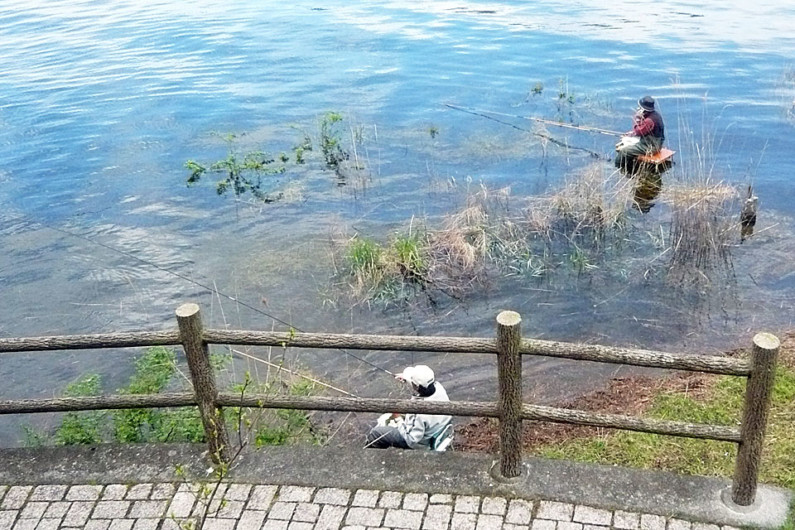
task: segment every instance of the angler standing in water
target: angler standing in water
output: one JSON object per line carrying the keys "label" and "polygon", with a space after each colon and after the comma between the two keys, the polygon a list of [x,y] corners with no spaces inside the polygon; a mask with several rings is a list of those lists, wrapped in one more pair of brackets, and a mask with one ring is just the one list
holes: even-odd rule
{"label": "angler standing in water", "polygon": [[664,131],[664,123],[661,114],[655,110],[655,100],[650,96],[644,96],[638,101],[639,107],[633,119],[633,129],[624,136],[616,147],[617,151],[615,162],[616,167],[628,171],[635,166],[636,158],[642,155],[653,155],[661,150],[665,138]]}

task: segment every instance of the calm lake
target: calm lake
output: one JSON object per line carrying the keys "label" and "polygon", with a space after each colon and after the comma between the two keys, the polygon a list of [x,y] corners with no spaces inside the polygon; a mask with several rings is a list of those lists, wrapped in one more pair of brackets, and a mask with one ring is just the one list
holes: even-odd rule
{"label": "calm lake", "polygon": [[[0,337],[163,329],[175,326],[174,309],[186,300],[201,303],[208,326],[286,330],[285,322],[303,331],[492,336],[496,313],[505,308],[522,313],[524,336],[706,353],[749,344],[756,331],[782,332],[792,326],[795,280],[793,127],[795,123],[795,4],[781,0],[648,1],[427,2],[381,1],[214,2],[207,0],[4,0],[0,5],[0,289]],[[559,187],[565,177],[597,162],[609,174],[615,137],[549,126],[544,133],[572,148],[546,143],[512,126],[449,108],[445,104],[505,114],[492,116],[522,129],[536,130],[533,123],[514,116],[531,116],[618,131],[628,130],[638,97],[653,94],[666,120],[667,141],[682,168],[698,154],[692,145],[708,146],[708,168],[714,177],[741,188],[752,183],[761,204],[756,236],[733,248],[730,281],[699,290],[673,289],[658,275],[651,279],[624,273],[655,257],[651,249],[579,274],[561,273],[542,280],[512,276],[462,298],[387,308],[343,303],[334,296],[335,246],[356,233],[381,240],[419,220],[429,226],[462,207],[468,190],[510,188],[512,197],[539,196]],[[342,114],[342,142],[356,145],[361,171],[345,181],[323,167],[317,144],[304,164],[274,178],[285,200],[263,205],[216,195],[211,179],[187,188],[187,159],[211,163],[227,156],[226,134],[238,134],[238,148],[288,153],[306,136],[317,142],[321,117],[330,110]],[[123,386],[132,369],[131,351],[97,351],[2,355],[0,399],[58,396],[66,384],[88,371],[101,373],[107,393]],[[431,363],[453,399],[494,399],[496,363],[492,357],[357,352],[371,363],[395,372],[411,362]],[[544,403],[596,388],[617,372],[617,367],[528,359],[526,394]],[[295,361],[325,379],[362,396],[376,396],[393,387],[384,373],[343,352],[300,353]],[[666,233],[670,215],[662,203],[646,215],[632,214],[640,233]],[[0,417],[0,446],[17,445],[27,418]]]}

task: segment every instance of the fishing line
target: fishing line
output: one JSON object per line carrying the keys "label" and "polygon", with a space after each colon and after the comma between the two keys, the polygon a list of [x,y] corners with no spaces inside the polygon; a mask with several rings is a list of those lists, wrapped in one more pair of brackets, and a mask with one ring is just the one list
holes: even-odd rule
{"label": "fishing line", "polygon": [[[606,159],[603,155],[583,147],[572,146],[565,142],[554,138],[548,135],[530,130],[499,119],[477,111],[449,104],[443,104],[447,107],[462,112],[478,116],[500,123],[529,134],[543,138],[555,144],[569,149],[583,151],[598,159]],[[520,116],[496,113],[489,112],[493,114],[499,114],[504,116],[528,119]]]}
{"label": "fishing line", "polygon": [[[150,266],[156,269],[181,279],[201,288],[214,293],[275,321],[280,323],[299,332],[304,332],[300,328],[261,309],[220,291],[216,288],[211,287],[180,273],[168,269],[153,262],[137,256],[131,253],[93,239],[78,233],[47,224],[41,221],[36,221],[21,215],[17,215],[12,218],[17,220],[21,220],[32,224],[36,224],[65,235],[83,240],[129,258],[131,258]],[[386,373],[393,377],[395,374],[373,363],[355,355],[344,349],[339,349],[345,354],[363,363]]]}

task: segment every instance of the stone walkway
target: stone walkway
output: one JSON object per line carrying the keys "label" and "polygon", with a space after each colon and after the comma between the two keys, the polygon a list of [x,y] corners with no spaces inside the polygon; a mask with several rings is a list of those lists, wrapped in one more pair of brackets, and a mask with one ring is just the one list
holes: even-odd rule
{"label": "stone walkway", "polygon": [[198,484],[164,482],[139,484],[0,486],[0,530],[55,530],[61,528],[81,528],[87,530],[193,530],[204,515],[204,530],[358,530],[381,529],[437,530],[604,530],[609,528],[624,530],[734,530],[734,527],[697,523],[655,515],[597,508],[560,502],[500,497],[432,493],[406,493],[368,489],[319,488],[285,485],[235,484]]}

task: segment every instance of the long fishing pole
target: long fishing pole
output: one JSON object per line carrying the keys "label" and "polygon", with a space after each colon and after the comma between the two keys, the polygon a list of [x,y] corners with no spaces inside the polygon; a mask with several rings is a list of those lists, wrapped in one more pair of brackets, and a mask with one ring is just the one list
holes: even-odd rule
{"label": "long fishing pole", "polygon": [[[589,154],[594,158],[603,159],[604,156],[596,152],[586,148],[569,145],[568,143],[556,139],[548,135],[517,126],[517,125],[507,122],[480,112],[457,106],[450,104],[444,104],[445,106],[458,111],[478,116],[506,125],[523,132],[543,138],[555,144],[568,149],[583,151]],[[521,116],[515,116],[507,115],[505,116],[517,117],[521,118]]]}
{"label": "long fishing pole", "polygon": [[[208,291],[214,293],[275,321],[291,328],[299,332],[304,332],[300,328],[256,307],[234,297],[202,283],[180,273],[170,270],[154,262],[139,257],[131,253],[93,239],[78,233],[53,226],[43,222],[30,219],[24,216],[17,216],[16,219],[39,225],[62,234],[80,239],[99,246],[129,258],[133,259],[150,266],[156,269],[181,279]],[[355,355],[344,349],[341,349],[342,352],[359,361],[394,377],[394,373],[373,363]]]}
{"label": "long fishing pole", "polygon": [[[570,124],[541,118],[503,113],[494,111],[479,109],[467,108],[449,104],[444,105],[448,107],[457,110],[474,114],[488,118],[487,114],[534,121],[559,127],[598,133],[613,136],[620,136],[625,133],[593,127]],[[512,124],[507,124],[512,126]]]}

